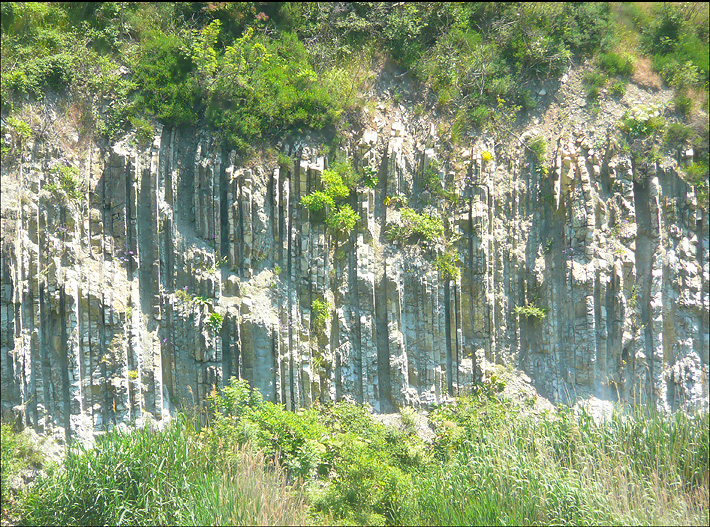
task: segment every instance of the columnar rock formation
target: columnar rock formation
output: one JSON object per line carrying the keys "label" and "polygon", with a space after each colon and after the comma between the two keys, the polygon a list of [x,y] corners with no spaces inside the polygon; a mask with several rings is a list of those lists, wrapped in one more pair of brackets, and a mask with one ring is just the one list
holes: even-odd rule
{"label": "columnar rock formation", "polygon": [[[611,142],[592,145],[588,134],[567,132],[548,147],[549,174],[536,169],[529,155],[480,139],[463,149],[448,151],[425,121],[398,115],[363,132],[343,149],[357,167],[371,166],[380,178],[376,189],[360,187],[349,200],[362,219],[350,237],[336,236],[299,204],[302,197],[317,188],[327,163],[315,140],[304,137],[279,146],[294,162],[292,168],[262,161],[239,166],[233,153],[220,149],[209,134],[159,129],[150,146],[120,144],[63,150],[41,139],[18,146],[16,156],[2,163],[2,226],[1,371],[3,411],[19,406],[25,421],[40,430],[81,435],[148,416],[162,421],[179,405],[196,403],[233,376],[249,380],[268,399],[295,408],[342,399],[370,403],[376,411],[438,403],[469,389],[491,363],[510,364],[527,372],[543,396],[566,403],[584,397],[654,403],[668,410],[707,405],[709,330],[708,216],[670,158],[649,166],[637,166]],[[458,279],[445,279],[426,250],[388,239],[387,227],[400,221],[398,208],[385,197],[403,196],[413,208],[441,212],[461,264]],[[83,183],[81,200],[44,189],[55,166],[75,166]],[[452,191],[449,201],[421,192],[421,174],[436,157],[441,184]],[[314,299],[328,301],[331,310],[323,326],[315,323],[311,307]],[[527,318],[514,309],[526,305],[547,308],[545,319]]]}

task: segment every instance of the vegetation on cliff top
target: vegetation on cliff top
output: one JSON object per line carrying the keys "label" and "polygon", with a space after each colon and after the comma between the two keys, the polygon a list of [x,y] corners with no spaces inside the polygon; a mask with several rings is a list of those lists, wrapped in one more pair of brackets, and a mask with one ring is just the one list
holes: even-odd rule
{"label": "vegetation on cliff top", "polygon": [[[208,421],[182,416],[162,431],[145,428],[129,433],[112,432],[98,439],[95,450],[72,447],[63,470],[52,470],[23,495],[16,510],[24,524],[277,524],[384,524],[388,525],[537,524],[708,524],[708,413],[691,418],[680,412],[667,416],[640,411],[623,414],[619,412],[599,424],[587,413],[576,414],[562,405],[554,414],[525,412],[499,393],[504,384],[494,376],[489,382],[475,386],[472,394],[457,399],[457,404],[435,408],[429,416],[434,437],[427,443],[418,436],[416,415],[410,408],[402,412],[400,426],[389,427],[375,421],[366,407],[343,402],[292,412],[265,400],[245,382],[232,380],[228,387],[211,395],[212,407]],[[7,466],[5,447],[2,467]]]}
{"label": "vegetation on cliff top", "polygon": [[149,142],[157,122],[170,126],[199,126],[212,128],[225,145],[245,155],[290,133],[311,129],[326,129],[329,137],[352,121],[349,116],[365,106],[373,59],[388,58],[407,71],[423,87],[418,99],[451,118],[450,139],[454,143],[482,129],[505,135],[517,118],[537,105],[534,85],[543,79],[557,79],[572,63],[592,58],[593,69],[584,78],[593,113],[596,99],[605,87],[615,96],[621,96],[639,61],[647,61],[676,92],[675,107],[692,132],[682,143],[693,146],[694,173],[688,179],[695,185],[702,206],[707,208],[708,124],[708,9],[705,3],[659,3],[654,5],[631,3],[309,3],[193,2],[147,3],[137,2],[55,3],[3,2],[2,7],[2,76],[3,154],[11,153],[13,145],[4,138],[5,132],[17,130],[10,119],[29,98],[39,100],[54,92],[67,93],[70,101],[64,109],[75,120],[81,136],[115,139],[131,128],[139,142]]}
{"label": "vegetation on cliff top", "polygon": [[[522,111],[535,106],[530,81],[561,74],[573,60],[598,54],[598,63],[606,75],[628,76],[635,54],[647,53],[668,83],[685,93],[708,85],[708,27],[706,13],[698,4],[664,4],[655,10],[607,3],[341,3],[333,4],[297,3],[203,2],[139,3],[112,2],[35,3],[7,2],[2,4],[2,113],[10,112],[27,96],[40,99],[50,90],[69,90],[86,133],[97,132],[112,138],[127,126],[147,127],[156,120],[169,125],[210,124],[226,142],[242,151],[297,128],[321,128],[334,123],[343,112],[362,102],[357,95],[368,75],[368,58],[375,54],[388,56],[430,88],[441,108],[455,109],[458,135],[495,119],[499,100]],[[626,54],[616,54],[620,42],[635,41]]]}

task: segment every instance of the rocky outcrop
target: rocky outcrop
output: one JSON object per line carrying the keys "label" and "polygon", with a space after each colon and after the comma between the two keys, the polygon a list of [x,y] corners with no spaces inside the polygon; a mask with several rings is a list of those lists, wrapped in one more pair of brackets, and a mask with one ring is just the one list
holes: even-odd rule
{"label": "rocky outcrop", "polygon": [[[433,124],[400,108],[386,108],[342,148],[357,168],[371,167],[379,177],[377,188],[360,187],[348,198],[361,219],[351,236],[336,235],[300,205],[301,197],[318,188],[327,162],[316,140],[304,136],[279,146],[294,161],[291,167],[256,161],[242,167],[207,134],[159,128],[152,144],[143,147],[125,142],[65,150],[43,139],[23,144],[2,162],[2,296],[0,305],[2,410],[21,409],[22,420],[40,430],[65,436],[89,434],[119,423],[150,418],[163,421],[179,405],[196,403],[234,376],[248,380],[268,399],[296,408],[342,399],[369,403],[377,411],[439,403],[470,388],[492,362],[522,368],[541,394],[553,401],[572,402],[592,396],[604,400],[654,403],[667,410],[708,405],[709,329],[708,218],[672,158],[639,168],[600,131],[590,134],[570,125],[548,143],[548,174],[538,169],[516,140],[502,145],[484,137],[456,150],[437,138]],[[399,223],[399,206],[385,197],[401,196],[414,209],[441,216],[460,263],[460,275],[453,280],[434,266],[436,250],[390,240],[387,226]],[[47,188],[59,166],[78,168],[81,198]],[[422,190],[422,173],[437,165],[444,198]],[[311,308],[314,299],[331,306],[324,324],[316,323]],[[514,308],[528,305],[546,309],[546,317],[537,319]]]}

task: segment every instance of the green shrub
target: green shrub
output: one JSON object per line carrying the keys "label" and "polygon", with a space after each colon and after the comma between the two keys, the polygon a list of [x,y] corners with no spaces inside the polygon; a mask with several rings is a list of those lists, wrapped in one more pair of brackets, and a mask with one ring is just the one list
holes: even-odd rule
{"label": "green shrub", "polygon": [[543,136],[537,136],[530,139],[527,145],[528,149],[532,152],[535,157],[535,162],[539,165],[543,164],[545,159],[547,148],[547,142]]}
{"label": "green shrub", "polygon": [[397,229],[392,229],[391,234],[396,238],[402,241],[407,241],[413,238],[417,238],[427,242],[432,242],[443,237],[444,233],[444,227],[441,220],[432,216],[417,213],[413,210],[404,206],[401,210],[402,225]]}
{"label": "green shrub", "polygon": [[306,196],[302,197],[301,204],[307,208],[313,213],[319,212],[325,209],[330,209],[334,208],[335,204],[333,197],[326,192],[322,191],[316,191]]}
{"label": "green shrub", "polygon": [[57,175],[59,176],[59,187],[55,184],[49,184],[44,186],[45,190],[57,191],[61,188],[68,198],[75,200],[81,200],[84,196],[81,190],[80,183],[77,179],[80,171],[74,167],[61,165],[57,165],[50,170],[50,174]]}
{"label": "green shrub", "polygon": [[209,325],[213,328],[215,332],[219,333],[221,331],[223,323],[223,316],[216,312],[212,312],[208,320]]}
{"label": "green shrub", "polygon": [[665,120],[661,113],[661,109],[655,106],[648,107],[641,105],[642,106],[632,108],[632,110],[625,113],[619,124],[620,129],[631,137],[644,137],[652,134],[661,129],[665,126]]}
{"label": "green shrub", "polygon": [[675,108],[685,117],[689,116],[691,112],[693,104],[693,99],[686,94],[682,92],[677,92],[674,98]]}
{"label": "green shrub", "polygon": [[365,186],[372,189],[376,188],[378,183],[377,172],[369,166],[365,166],[363,169],[362,181]]}
{"label": "green shrub", "polygon": [[704,162],[696,162],[689,165],[686,169],[687,174],[691,184],[693,184],[698,201],[700,207],[707,212],[709,210],[708,197],[708,165],[706,161]]}
{"label": "green shrub", "polygon": [[460,273],[460,271],[456,264],[459,261],[458,256],[455,252],[448,252],[437,256],[435,260],[435,266],[441,273],[445,280],[456,280]]}
{"label": "green shrub", "polygon": [[151,123],[146,119],[130,116],[129,121],[136,131],[136,137],[140,145],[145,146],[151,143],[154,137],[155,130]]}
{"label": "green shrub", "polygon": [[278,156],[278,164],[282,172],[284,177],[289,173],[293,173],[294,169],[294,163],[293,159],[289,157],[284,154],[280,153]]}
{"label": "green shrub", "polygon": [[350,192],[349,188],[344,182],[341,174],[333,170],[324,170],[321,175],[321,180],[323,184],[325,192],[334,200],[336,201],[344,199],[348,197]]}
{"label": "green shrub", "polygon": [[527,304],[523,306],[515,306],[515,310],[514,310],[516,314],[526,318],[531,318],[540,320],[546,317],[546,313],[547,309],[538,307],[533,304]]}
{"label": "green shrub", "polygon": [[347,235],[353,230],[360,218],[358,214],[348,205],[346,204],[339,207],[337,211],[329,214],[326,220],[327,225],[335,231]]}
{"label": "green shrub", "polygon": [[680,148],[692,137],[693,133],[691,128],[680,123],[670,123],[665,132],[664,140],[666,145],[673,148]]}
{"label": "green shrub", "polygon": [[192,300],[192,296],[185,290],[180,289],[175,291],[175,297],[182,302],[187,303],[191,302]]}
{"label": "green shrub", "polygon": [[13,117],[9,117],[7,120],[8,125],[19,135],[21,139],[25,140],[29,139],[32,135],[32,129],[29,124],[24,121],[16,119]]}
{"label": "green shrub", "polygon": [[626,83],[623,81],[616,81],[610,86],[610,91],[614,96],[619,97],[623,97],[626,92]]}
{"label": "green shrub", "polygon": [[146,39],[139,47],[140,53],[133,66],[133,79],[140,91],[138,98],[138,105],[148,110],[159,120],[169,125],[181,126],[196,124],[197,118],[194,108],[199,96],[197,84],[190,75],[193,66],[189,56],[184,51],[185,44],[175,35],[165,34],[160,31],[152,31],[147,34]]}

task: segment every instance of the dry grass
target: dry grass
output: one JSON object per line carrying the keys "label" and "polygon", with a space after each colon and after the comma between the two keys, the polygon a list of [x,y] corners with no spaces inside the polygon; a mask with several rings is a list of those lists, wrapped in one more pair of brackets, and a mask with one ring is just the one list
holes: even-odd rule
{"label": "dry grass", "polygon": [[663,84],[661,77],[652,70],[652,66],[650,60],[646,57],[638,57],[635,71],[631,77],[631,81],[640,87],[643,88],[657,91],[661,89]]}

